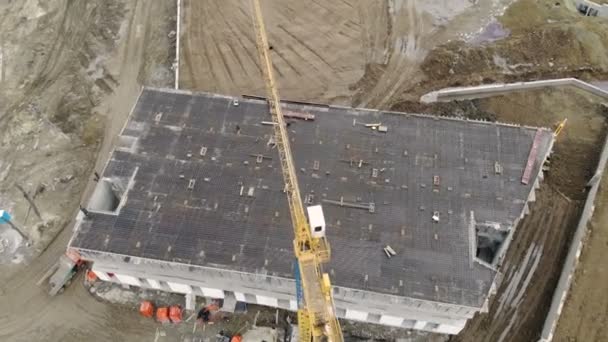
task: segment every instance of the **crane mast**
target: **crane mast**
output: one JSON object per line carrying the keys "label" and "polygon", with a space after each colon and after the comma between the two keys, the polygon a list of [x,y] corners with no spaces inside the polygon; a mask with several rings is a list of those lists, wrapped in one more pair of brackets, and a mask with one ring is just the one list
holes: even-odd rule
{"label": "crane mast", "polygon": [[326,340],[332,342],[343,341],[342,333],[335,314],[335,310],[329,277],[327,273],[323,273],[321,265],[329,261],[330,257],[330,247],[325,237],[313,237],[304,211],[304,207],[301,197],[286,124],[281,108],[280,99],[273,72],[273,68],[269,53],[269,45],[259,0],[251,0],[253,9],[253,21],[256,37],[256,44],[266,88],[266,97],[273,123],[275,146],[278,151],[285,185],[284,190],[287,196],[294,233],[294,252],[298,263],[304,300],[303,306],[298,309],[298,321],[300,341],[317,341]]}

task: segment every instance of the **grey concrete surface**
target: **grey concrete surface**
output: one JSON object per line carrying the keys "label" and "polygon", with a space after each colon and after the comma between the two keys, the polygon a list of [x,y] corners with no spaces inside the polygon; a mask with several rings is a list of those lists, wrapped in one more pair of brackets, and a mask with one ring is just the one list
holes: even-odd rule
{"label": "grey concrete surface", "polygon": [[[470,253],[469,214],[473,210],[478,231],[505,235],[522,214],[534,183],[523,185],[521,179],[533,141],[538,136],[537,154],[532,159],[530,174],[536,175],[551,145],[552,131],[415,115],[292,103],[287,103],[284,110],[315,115],[313,121],[291,120],[290,128],[299,179],[306,202],[323,204],[333,251],[329,268],[334,285],[465,306],[482,307],[496,271],[472,261],[478,256]],[[233,104],[233,98],[209,94],[193,94],[145,89],[121,137],[121,142],[104,171],[98,188],[112,181],[117,189],[115,202],[124,205],[118,212],[99,211],[89,205],[90,214],[80,225],[71,246],[80,249],[204,266],[210,266],[250,273],[266,272],[276,276],[291,278],[293,273],[292,238],[280,167],[275,150],[267,144],[273,133],[271,127],[264,124],[265,102],[255,99],[240,99],[238,107]],[[393,245],[399,253],[389,260],[381,251],[385,245]],[[388,133],[376,132],[364,124],[377,122],[387,126]],[[435,211],[440,217],[440,222],[432,222]],[[408,270],[408,277],[402,277],[404,268]]]}
{"label": "grey concrete surface", "polygon": [[516,91],[540,89],[547,87],[554,87],[571,86],[591,93],[604,98],[608,98],[608,90],[605,89],[605,83],[598,83],[599,86],[573,78],[564,78],[562,79],[543,80],[539,81],[520,82],[505,84],[496,84],[473,86],[468,87],[448,88],[435,91],[426,94],[421,97],[420,101],[424,103],[441,102],[447,102],[455,100],[466,100],[494,96]]}

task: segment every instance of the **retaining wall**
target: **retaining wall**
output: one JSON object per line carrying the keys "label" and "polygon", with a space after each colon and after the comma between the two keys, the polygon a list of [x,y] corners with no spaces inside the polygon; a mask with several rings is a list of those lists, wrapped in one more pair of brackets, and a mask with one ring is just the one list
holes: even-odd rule
{"label": "retaining wall", "polygon": [[180,56],[180,50],[181,28],[181,0],[177,0],[177,9],[176,32],[176,46],[174,66],[175,80],[174,88],[179,90],[179,78]]}
{"label": "retaining wall", "polygon": [[466,100],[500,95],[516,91],[540,89],[550,87],[568,86],[577,88],[608,99],[608,91],[589,83],[573,78],[558,79],[502,84],[483,85],[470,87],[448,88],[428,93],[422,96],[420,101],[424,103],[443,102],[447,102],[455,100]]}
{"label": "retaining wall", "polygon": [[574,236],[559,279],[558,284],[554,293],[549,312],[545,321],[539,342],[548,342],[552,341],[553,335],[572,282],[583,246],[583,241],[587,234],[588,230],[588,224],[595,208],[594,202],[608,158],[608,138],[607,136],[602,150],[596,171],[590,182],[591,187],[584,205],[583,211]]}

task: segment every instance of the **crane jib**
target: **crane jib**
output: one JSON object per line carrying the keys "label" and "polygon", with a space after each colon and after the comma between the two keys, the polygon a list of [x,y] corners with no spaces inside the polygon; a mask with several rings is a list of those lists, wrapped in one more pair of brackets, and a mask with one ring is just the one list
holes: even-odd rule
{"label": "crane jib", "polygon": [[294,275],[299,309],[298,314],[299,340],[308,342],[322,340],[333,342],[344,341],[339,323],[336,317],[331,286],[328,274],[322,272],[321,265],[330,259],[330,248],[325,236],[313,236],[306,216],[304,212],[304,207],[300,193],[298,180],[290,146],[290,142],[281,107],[280,99],[274,78],[272,64],[269,53],[269,46],[259,0],[251,0],[253,8],[253,23],[256,35],[256,45],[260,60],[262,75],[265,82],[268,107],[274,123],[275,148],[277,149],[281,166],[294,234],[294,252],[297,259]]}

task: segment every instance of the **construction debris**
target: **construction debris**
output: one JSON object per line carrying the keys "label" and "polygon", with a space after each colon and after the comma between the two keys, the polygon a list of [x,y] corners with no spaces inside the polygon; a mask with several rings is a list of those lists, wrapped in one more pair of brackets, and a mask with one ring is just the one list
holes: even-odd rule
{"label": "construction debris", "polygon": [[388,244],[387,246],[383,248],[383,250],[388,258],[390,259],[392,256],[396,256],[397,254]]}

